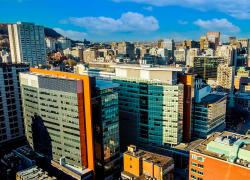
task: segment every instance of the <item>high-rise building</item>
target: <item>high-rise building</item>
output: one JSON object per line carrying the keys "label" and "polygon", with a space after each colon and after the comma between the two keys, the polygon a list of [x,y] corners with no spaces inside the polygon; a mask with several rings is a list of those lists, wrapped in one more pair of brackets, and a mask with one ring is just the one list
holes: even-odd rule
{"label": "high-rise building", "polygon": [[207,80],[209,78],[216,78],[217,76],[217,71],[218,65],[223,63],[225,62],[224,58],[213,56],[196,56],[198,57],[194,57],[194,65],[193,72],[205,80]]}
{"label": "high-rise building", "polygon": [[48,51],[52,51],[56,50],[56,39],[50,37],[46,37],[45,39],[46,45],[46,47]]}
{"label": "high-rise building", "polygon": [[205,50],[209,48],[210,48],[210,44],[206,36],[201,36],[200,39],[200,48],[201,50]]}
{"label": "high-rise building", "polygon": [[24,136],[23,119],[22,109],[21,96],[19,81],[19,73],[22,72],[27,71],[29,70],[29,66],[24,64],[9,64],[1,63],[0,66],[0,145],[7,142]]}
{"label": "high-rise building", "polygon": [[207,139],[203,141],[197,146],[196,146],[190,151],[189,162],[189,179],[194,180],[204,180],[218,179],[236,180],[234,179],[246,180],[250,179],[250,144],[250,140],[248,136],[241,135],[229,132],[216,132]]}
{"label": "high-rise building", "polygon": [[181,48],[183,49],[174,50],[174,59],[176,63],[186,64],[187,54],[187,49],[185,49]]}
{"label": "high-rise building", "polygon": [[94,129],[95,156],[96,172],[96,179],[101,179],[104,177],[113,179],[115,177],[119,177],[120,171],[120,154],[119,131],[119,121],[118,98],[118,93],[113,91],[120,85],[113,83],[110,81],[96,80],[96,91],[94,97],[92,101],[92,105]]}
{"label": "high-rise building", "polygon": [[149,179],[162,180],[164,179],[169,180],[173,180],[174,178],[173,174],[174,168],[174,162],[172,158],[167,156],[164,156],[139,149],[136,148],[136,146],[130,145],[129,147],[128,145],[128,150],[123,154],[124,170],[121,174],[123,180],[140,179]]}
{"label": "high-rise building", "polygon": [[79,75],[75,74],[31,68],[29,73],[20,73],[23,104],[26,137],[31,147],[35,150],[47,156],[48,158],[74,168],[81,172],[87,169],[94,171],[99,177],[112,176],[109,171],[119,168],[119,163],[117,163],[117,157],[119,153],[119,137],[117,103],[117,94],[113,92],[114,85],[112,83],[98,82],[93,78],[86,75]]}
{"label": "high-rise building", "polygon": [[223,45],[221,46],[217,46],[217,48],[215,54],[215,55],[219,57],[223,57],[226,61],[226,65],[227,64],[230,66],[236,66],[237,53],[236,49],[232,46],[227,45]]}
{"label": "high-rise building", "polygon": [[25,63],[34,66],[42,65],[46,64],[46,51],[45,40],[44,27],[33,24],[33,23],[18,22],[15,24],[9,24],[8,26],[8,30],[10,46],[12,63]]}
{"label": "high-rise building", "polygon": [[228,92],[232,92],[234,89],[234,81],[235,71],[235,67],[233,66],[229,66],[225,64],[219,64],[218,68],[217,69],[217,85],[224,90]]}
{"label": "high-rise building", "polygon": [[192,49],[188,49],[187,52],[186,65],[190,67],[193,67],[194,65],[194,57],[196,57],[200,55],[200,50],[197,48],[190,48]]}
{"label": "high-rise building", "polygon": [[178,144],[182,141],[183,125],[183,98],[184,94],[183,92],[184,88],[183,84],[177,82],[177,72],[184,72],[185,68],[165,67],[167,68],[132,66],[122,65],[120,66],[116,66],[116,75],[113,79],[113,82],[120,84],[118,89],[119,99],[120,131],[121,137],[121,147],[124,150],[127,145],[134,144],[145,147],[154,145],[157,146],[169,146]]}
{"label": "high-rise building", "polygon": [[206,36],[208,40],[208,41],[212,43],[214,47],[214,49],[216,49],[220,42],[220,32],[207,32]]}
{"label": "high-rise building", "polygon": [[192,120],[192,136],[194,139],[201,138],[205,138],[211,134],[212,133],[216,131],[224,130],[225,126],[226,108],[227,97],[225,95],[217,93],[211,93],[211,88],[207,85],[200,82],[196,82],[195,93],[195,97],[193,105]]}

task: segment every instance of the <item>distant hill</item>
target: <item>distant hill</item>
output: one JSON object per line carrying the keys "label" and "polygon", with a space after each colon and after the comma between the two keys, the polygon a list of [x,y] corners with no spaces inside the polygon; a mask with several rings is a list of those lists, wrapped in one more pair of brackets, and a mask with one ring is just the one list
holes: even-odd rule
{"label": "distant hill", "polygon": [[[63,36],[54,30],[50,28],[46,27],[44,28],[45,32],[45,36],[47,37],[56,38],[62,37],[60,36]],[[4,36],[5,34],[7,37],[8,33],[7,24],[0,24],[0,35]]]}
{"label": "distant hill", "polygon": [[56,39],[60,37],[61,37],[63,36],[54,30],[50,28],[45,27],[44,32],[45,30],[45,36],[48,37],[55,38]]}

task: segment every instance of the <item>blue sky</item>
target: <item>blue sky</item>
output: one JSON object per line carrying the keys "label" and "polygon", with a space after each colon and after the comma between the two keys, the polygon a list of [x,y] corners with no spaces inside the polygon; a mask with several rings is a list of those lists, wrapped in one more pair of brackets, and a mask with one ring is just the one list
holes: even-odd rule
{"label": "blue sky", "polygon": [[133,40],[155,40],[161,38],[173,38],[177,40],[188,39],[197,39],[207,31],[221,31],[225,40],[229,36],[246,37],[250,37],[250,5],[249,0],[0,0],[0,23],[10,23],[18,21],[26,21],[50,27],[55,29],[64,35],[74,39],[81,39],[86,38],[93,41]]}

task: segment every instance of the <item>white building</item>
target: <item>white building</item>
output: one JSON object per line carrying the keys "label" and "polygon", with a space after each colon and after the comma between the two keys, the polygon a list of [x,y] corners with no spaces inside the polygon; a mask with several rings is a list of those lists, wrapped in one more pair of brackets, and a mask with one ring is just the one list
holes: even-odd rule
{"label": "white building", "polygon": [[194,65],[194,57],[199,56],[200,55],[200,51],[199,48],[191,48],[187,50],[187,54],[186,65],[190,67],[193,67]]}
{"label": "white building", "polygon": [[71,40],[66,37],[61,37],[57,39],[59,45],[62,50],[69,48],[71,48],[72,45]]}
{"label": "white building", "polygon": [[186,63],[187,55],[187,49],[184,49],[182,48],[174,51],[175,62],[177,63],[181,63],[185,64]]}
{"label": "white building", "polygon": [[16,24],[9,24],[8,27],[9,40],[10,44],[11,54],[12,63],[24,63],[29,64],[32,66],[36,66],[44,64],[46,64],[46,53],[45,40],[44,27],[36,25],[32,23],[17,22]]}
{"label": "white building", "polygon": [[227,64],[233,66],[231,65],[236,65],[237,53],[236,48],[235,50],[232,46],[226,45],[221,45],[223,46],[218,46],[215,53],[217,54],[215,55],[221,57],[225,58],[226,61],[227,59]]}
{"label": "white building", "polygon": [[46,37],[45,40],[47,49],[50,51],[52,51],[56,50],[56,41],[57,43],[56,39],[48,37]]}

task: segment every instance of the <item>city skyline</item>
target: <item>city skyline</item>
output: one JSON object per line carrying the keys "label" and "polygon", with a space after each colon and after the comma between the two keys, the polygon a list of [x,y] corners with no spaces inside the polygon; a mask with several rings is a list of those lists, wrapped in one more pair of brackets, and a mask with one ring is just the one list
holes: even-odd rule
{"label": "city skyline", "polygon": [[248,12],[249,4],[244,0],[236,2],[231,0],[216,1],[216,0],[211,1],[199,0],[201,1],[187,0],[184,1],[160,0],[153,1],[149,0],[108,0],[100,1],[96,0],[88,2],[70,1],[66,1],[62,2],[56,1],[51,2],[46,0],[45,1],[23,0],[1,0],[2,12],[6,18],[0,18],[1,22],[7,23],[19,21],[29,22],[33,22],[37,24],[52,28],[63,35],[75,40],[82,40],[85,38],[94,41],[115,41],[122,40],[137,41],[144,40],[149,41],[164,38],[174,38],[175,40],[192,39],[196,40],[203,34],[208,31],[220,31],[222,34],[222,41],[227,40],[228,36],[246,37],[250,35],[247,28],[250,24],[250,13]]}

